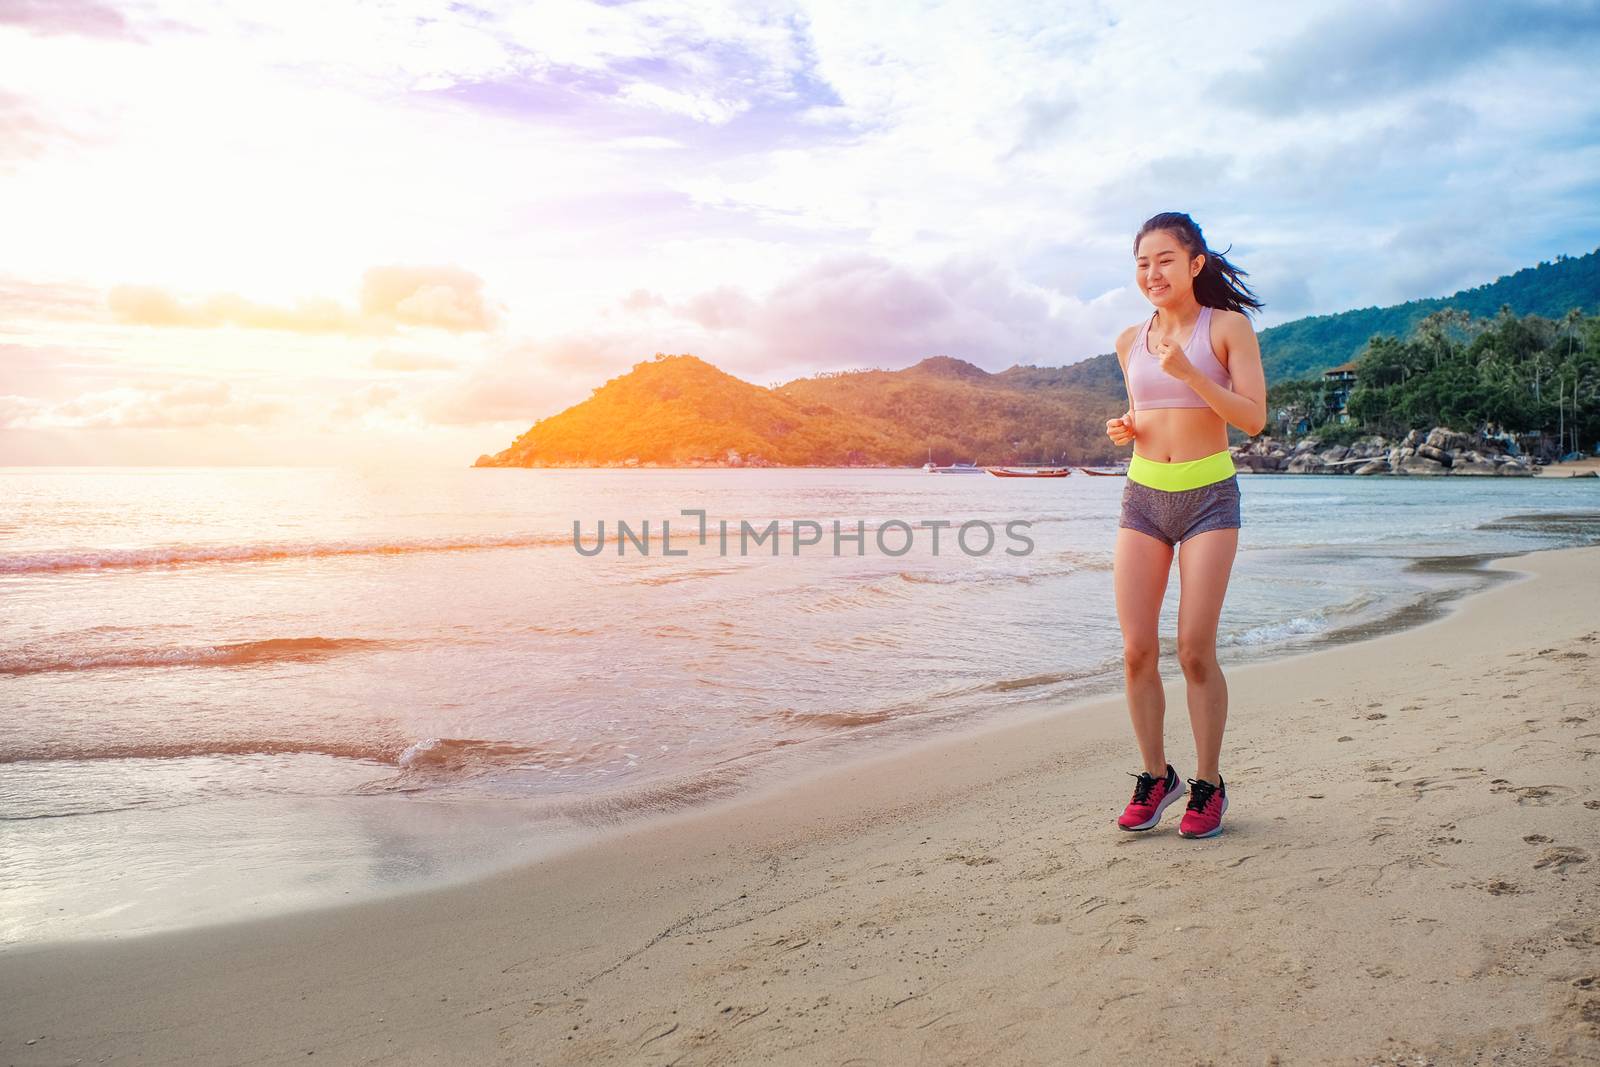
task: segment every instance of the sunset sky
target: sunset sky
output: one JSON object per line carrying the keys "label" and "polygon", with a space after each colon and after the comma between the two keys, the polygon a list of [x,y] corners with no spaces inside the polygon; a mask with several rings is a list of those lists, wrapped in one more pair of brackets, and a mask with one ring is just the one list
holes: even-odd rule
{"label": "sunset sky", "polygon": [[463,466],[656,352],[690,352],[762,386],[823,370],[903,366],[942,353],[989,367],[1069,363],[1102,351],[1148,308],[1132,282],[1131,235],[1155,211],[1187,210],[1245,270],[1269,306],[1258,324],[1451,292],[1543,260],[1600,246],[1599,4],[1451,4],[881,3],[491,3],[0,0],[0,464],[400,463]]}

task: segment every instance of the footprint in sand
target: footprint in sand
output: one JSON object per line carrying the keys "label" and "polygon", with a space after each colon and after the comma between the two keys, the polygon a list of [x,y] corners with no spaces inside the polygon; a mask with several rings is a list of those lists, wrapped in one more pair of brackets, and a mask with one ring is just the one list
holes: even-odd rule
{"label": "footprint in sand", "polygon": [[1600,947],[1600,924],[1588,923],[1581,919],[1570,918],[1557,921],[1551,925],[1551,931],[1559,936],[1566,943],[1579,946]]}
{"label": "footprint in sand", "polygon": [[1515,883],[1497,879],[1481,884],[1482,888],[1492,895],[1512,895],[1526,892]]}
{"label": "footprint in sand", "polygon": [[958,851],[946,854],[943,858],[947,861],[954,862],[960,862],[969,866],[981,866],[999,862],[995,857],[985,854],[970,854]]}
{"label": "footprint in sand", "polygon": [[1143,916],[1132,914],[1114,919],[1104,927],[1105,935],[1099,946],[1102,955],[1126,955],[1132,953],[1137,946],[1142,928],[1148,925],[1148,919]]}
{"label": "footprint in sand", "polygon": [[1523,836],[1522,840],[1527,843],[1536,844],[1550,843],[1553,839],[1544,835],[1535,833]]}
{"label": "footprint in sand", "polygon": [[1519,804],[1529,804],[1539,806],[1562,803],[1576,794],[1576,789],[1556,784],[1518,787],[1497,778],[1491,786],[1491,792],[1506,792],[1515,795]]}
{"label": "footprint in sand", "polygon": [[1533,865],[1535,869],[1553,868],[1559,873],[1565,873],[1566,867],[1580,865],[1591,859],[1589,853],[1582,849],[1569,846],[1556,846],[1545,850]]}
{"label": "footprint in sand", "polygon": [[[1593,1035],[1600,1026],[1600,998],[1572,995],[1556,1013],[1556,1026],[1568,1030],[1570,1036],[1575,1038],[1577,1034]],[[1561,1062],[1566,1063],[1579,1061],[1562,1057]],[[1589,1040],[1584,1040],[1585,1047],[1589,1047]],[[1585,1055],[1584,1059],[1592,1062],[1591,1058]],[[1572,1047],[1564,1043],[1564,1047]]]}
{"label": "footprint in sand", "polygon": [[1136,936],[1130,932],[1108,934],[1099,944],[1100,955],[1127,955],[1133,952],[1137,944]]}
{"label": "footprint in sand", "polygon": [[1373,826],[1368,838],[1369,845],[1383,837],[1393,835],[1399,825],[1403,824],[1405,820],[1387,816],[1375,816],[1372,821]]}
{"label": "footprint in sand", "polygon": [[1432,791],[1456,789],[1457,786],[1445,783],[1436,778],[1426,776],[1413,779],[1394,781],[1393,785],[1397,788],[1404,788],[1410,790],[1414,798],[1419,798],[1424,794]]}

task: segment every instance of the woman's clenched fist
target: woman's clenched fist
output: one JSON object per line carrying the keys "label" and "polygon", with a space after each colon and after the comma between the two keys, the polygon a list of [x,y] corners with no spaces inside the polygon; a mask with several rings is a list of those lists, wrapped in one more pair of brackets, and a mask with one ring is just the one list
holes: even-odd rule
{"label": "woman's clenched fist", "polygon": [[1131,410],[1120,417],[1107,420],[1106,431],[1113,444],[1120,446],[1133,441],[1136,435],[1134,430],[1132,414]]}

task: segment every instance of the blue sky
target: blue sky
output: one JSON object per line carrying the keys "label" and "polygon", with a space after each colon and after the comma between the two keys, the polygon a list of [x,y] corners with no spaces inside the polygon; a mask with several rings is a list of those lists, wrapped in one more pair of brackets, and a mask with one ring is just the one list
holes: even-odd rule
{"label": "blue sky", "polygon": [[1244,270],[1268,305],[1257,324],[1453,292],[1556,255],[1600,246],[1600,101],[1591,58],[1600,52],[1600,5],[1589,3],[1298,5],[787,3],[110,3],[99,0],[8,0],[0,15],[0,462],[257,462],[394,457],[451,464],[491,449],[654,352],[692,352],[758,385],[849,367],[898,367],[946,353],[997,371],[1015,363],[1064,364],[1099,353],[1146,308],[1132,280],[1131,235],[1154,212],[1187,210]]}

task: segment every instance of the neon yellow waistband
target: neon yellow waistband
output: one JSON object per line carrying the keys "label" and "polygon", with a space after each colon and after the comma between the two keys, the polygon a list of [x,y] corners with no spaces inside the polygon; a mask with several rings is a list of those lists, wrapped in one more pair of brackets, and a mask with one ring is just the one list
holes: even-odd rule
{"label": "neon yellow waistband", "polygon": [[1234,476],[1236,469],[1231,452],[1223,450],[1205,457],[1190,461],[1165,463],[1148,459],[1134,452],[1130,459],[1127,476],[1130,480],[1149,487],[1169,491],[1180,491],[1197,488]]}

